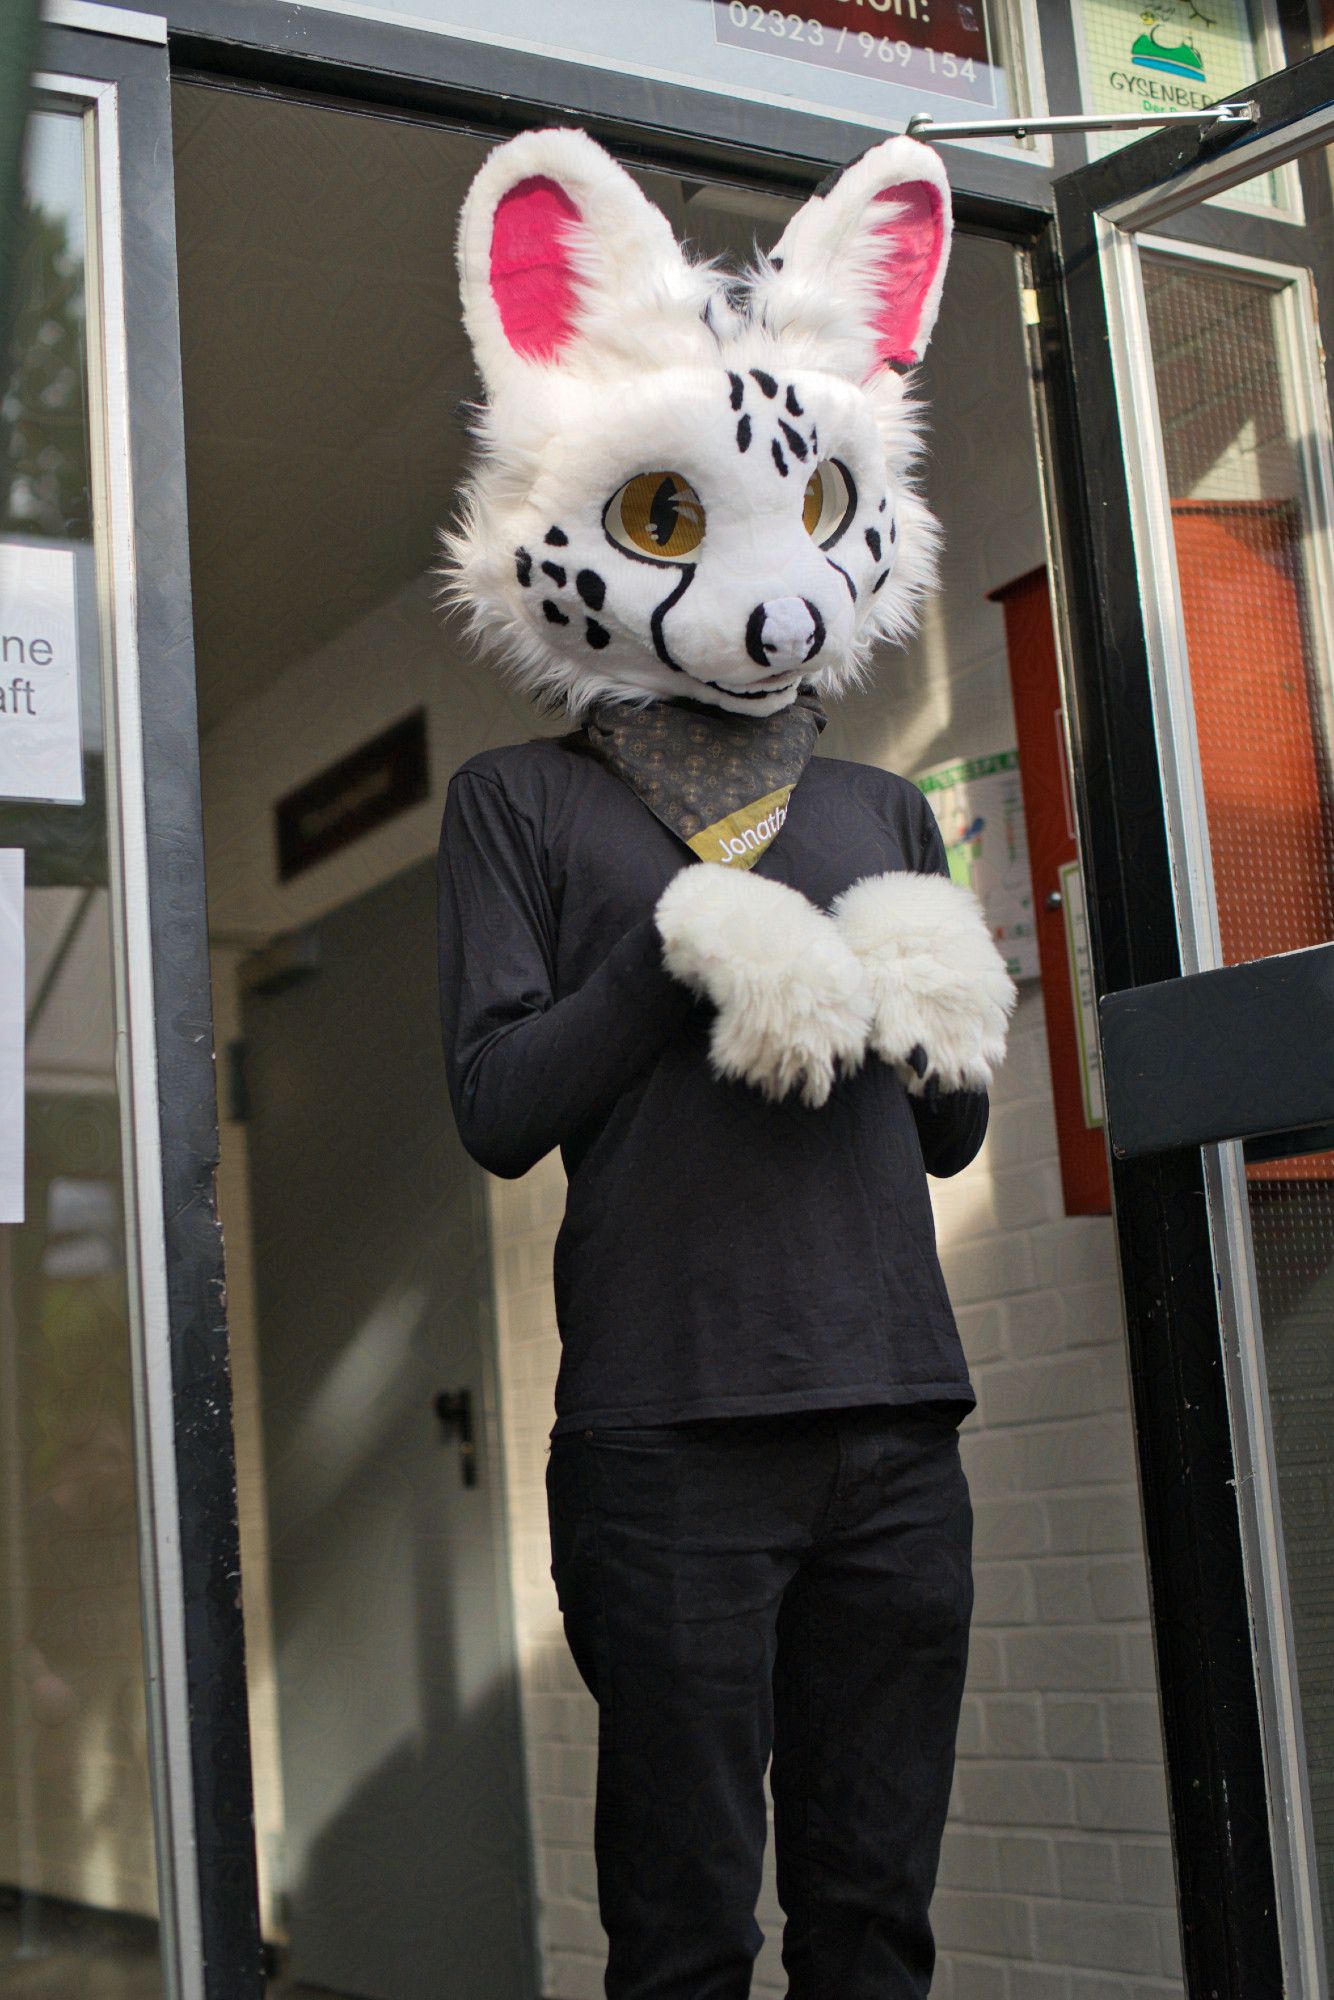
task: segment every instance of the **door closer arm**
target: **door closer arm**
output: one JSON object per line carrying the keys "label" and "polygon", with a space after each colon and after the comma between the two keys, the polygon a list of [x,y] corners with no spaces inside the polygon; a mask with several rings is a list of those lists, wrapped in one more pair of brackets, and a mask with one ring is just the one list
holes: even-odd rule
{"label": "door closer arm", "polygon": [[937,123],[929,113],[916,113],[908,122],[906,135],[923,140],[953,140],[989,137],[1025,138],[1036,135],[1131,129],[1176,124],[1199,124],[1202,142],[1209,142],[1239,128],[1257,123],[1260,109],[1252,99],[1222,103],[1203,111],[1182,109],[1120,114],[1067,114],[1011,119],[982,120],[968,123]]}

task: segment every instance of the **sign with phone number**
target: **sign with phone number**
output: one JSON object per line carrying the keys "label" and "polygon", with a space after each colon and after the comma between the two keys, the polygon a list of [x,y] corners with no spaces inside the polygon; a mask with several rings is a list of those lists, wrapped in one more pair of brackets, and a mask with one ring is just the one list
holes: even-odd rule
{"label": "sign with phone number", "polygon": [[799,12],[748,4],[743,0],[713,0],[716,41],[822,66],[879,77],[915,91],[933,93],[993,108],[998,106],[999,71],[993,61],[984,0],[807,0]]}

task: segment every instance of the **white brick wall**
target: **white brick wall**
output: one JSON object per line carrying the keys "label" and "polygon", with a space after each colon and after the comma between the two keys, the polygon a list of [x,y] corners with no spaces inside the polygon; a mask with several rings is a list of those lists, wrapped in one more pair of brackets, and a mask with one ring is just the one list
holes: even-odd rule
{"label": "white brick wall", "polygon": [[936,1988],[944,2000],[1156,2000],[1182,1992],[1158,1709],[1148,1632],[1146,1583],[1111,1221],[1063,1217],[1040,990],[1025,986],[1013,1026],[1009,1058],[995,1088],[991,1129],[980,1160],[955,1181],[932,1184],[940,1244],[980,1404],[961,1435],[974,1500],[976,1607],[956,1781],[934,1912],[942,1959]]}
{"label": "white brick wall", "polygon": [[[980,1403],[961,1434],[975,1510],[976,1607],[955,1785],[934,1912],[941,1955],[934,1994],[957,2000],[1180,2000],[1178,1937],[1120,1310],[1109,1220],[1063,1218],[1040,991],[1024,987],[983,1153],[958,1179],[932,1183],[941,1252]],[[566,1652],[550,1578],[543,1480],[557,1353],[550,1279],[551,1244],[563,1201],[563,1177],[554,1158],[518,1183],[492,1182],[504,1429],[546,1994],[553,2000],[599,2000],[603,1957],[591,1850],[596,1714]],[[770,1875],[759,1916],[768,1937],[754,1986],[760,1996],[785,1992],[777,1950],[781,1920]]]}

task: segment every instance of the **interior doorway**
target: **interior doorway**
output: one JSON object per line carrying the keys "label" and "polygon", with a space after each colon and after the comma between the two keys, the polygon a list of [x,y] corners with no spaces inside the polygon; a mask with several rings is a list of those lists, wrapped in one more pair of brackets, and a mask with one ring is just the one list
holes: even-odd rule
{"label": "interior doorway", "polygon": [[[488,142],[456,126],[183,83],[174,110],[192,568],[223,1136],[219,1188],[226,1242],[264,1927],[297,1976],[364,1997],[595,2000],[602,1972],[590,1839],[596,1719],[565,1651],[549,1575],[543,1478],[557,1350],[549,1264],[564,1193],[558,1159],[504,1184],[463,1162],[448,1131],[436,1030],[420,975],[432,942],[427,876],[449,774],[474,751],[566,726],[520,702],[438,613],[433,565],[467,440],[459,408],[475,390],[452,273],[454,218]],[[1179,1995],[1172,1874],[1114,1243],[1106,1216],[1066,1212],[1042,990],[1025,978],[984,1154],[962,1180],[933,1185],[938,1237],[980,1404],[961,1439],[974,1496],[978,1591],[956,1787],[936,1906],[943,1993],[1167,2000]],[[833,710],[821,751],[923,776],[1014,752],[1012,662],[997,594],[1045,561],[1037,459],[1015,252],[1002,242],[960,236],[922,388],[931,439],[925,486],[946,531],[943,583],[915,642]],[[745,185],[644,171],[645,191],[702,251],[743,256],[778,236],[791,204]],[[447,1801],[488,1772],[493,1935],[514,1932],[513,1981],[540,1962],[540,1985],[475,1985],[467,1880],[476,1842]],[[387,733],[419,717],[425,775],[383,781],[398,810],[346,814],[356,838],[326,838],[348,768],[367,774]],[[473,1391],[480,1485],[461,1488],[456,1433],[441,1434],[433,1396]],[[782,1994],[777,1903],[769,1876],[756,1994]],[[384,1863],[383,1890],[348,1908],[361,1853]],[[381,1840],[389,1781],[407,1805],[410,1841]],[[451,1307],[412,1317],[420,1290]],[[337,1947],[352,1917],[361,1955]]]}
{"label": "interior doorway", "polygon": [[[436,664],[437,691],[426,688],[427,643],[441,644],[429,574],[462,440],[454,410],[469,387],[442,257],[426,258],[482,148],[459,135],[182,87],[175,101],[196,632],[210,905],[223,1088],[220,1198],[228,1258],[264,1932],[298,1989],[394,2000],[537,2000],[536,1924],[502,1447],[487,1186],[455,1137],[439,1055],[432,862],[441,786],[458,758],[514,724],[506,702],[472,711]],[[375,760],[349,775],[356,839],[340,845],[341,795],[309,796],[307,780],[385,734],[411,764],[406,809],[377,823]],[[275,809],[296,790],[280,834]]]}
{"label": "interior doorway", "polygon": [[405,870],[306,927],[297,966],[291,950],[258,953],[242,967],[245,1091],[275,1658],[277,1662],[289,1960],[301,1980],[356,1995],[457,1995],[459,2000],[532,2000],[534,1975],[523,1784],[506,1579],[501,1563],[500,1464],[483,1414],[496,1408],[485,1180],[456,1139],[443,1086],[422,1059],[435,1038],[434,870],[428,860]]}

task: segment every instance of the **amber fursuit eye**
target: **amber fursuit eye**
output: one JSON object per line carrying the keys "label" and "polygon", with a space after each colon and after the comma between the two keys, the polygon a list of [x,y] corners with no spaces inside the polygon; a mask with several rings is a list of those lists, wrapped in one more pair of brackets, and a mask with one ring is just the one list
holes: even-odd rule
{"label": "amber fursuit eye", "polygon": [[855,510],[856,500],[851,477],[838,460],[830,459],[820,464],[807,483],[803,503],[803,523],[808,534],[822,547],[829,547],[843,531]]}
{"label": "amber fursuit eye", "polygon": [[640,473],[621,487],[608,504],[603,520],[611,539],[634,553],[665,561],[677,561],[689,556],[700,547],[705,531],[705,512],[696,492],[680,474],[668,470]]}

